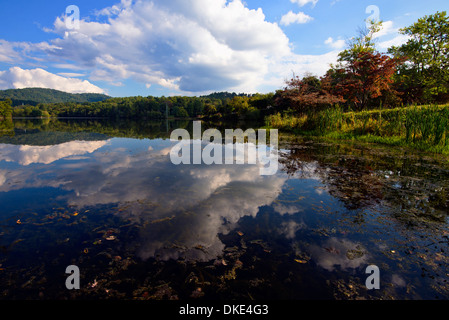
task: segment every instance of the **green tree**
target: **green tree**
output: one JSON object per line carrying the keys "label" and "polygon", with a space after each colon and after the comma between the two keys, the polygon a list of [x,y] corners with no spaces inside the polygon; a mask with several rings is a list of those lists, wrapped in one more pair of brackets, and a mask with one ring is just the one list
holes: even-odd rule
{"label": "green tree", "polygon": [[5,101],[0,101],[0,120],[4,120],[11,117],[12,111],[12,100],[8,98],[9,99],[3,100]]}
{"label": "green tree", "polygon": [[246,113],[249,107],[248,99],[247,97],[239,96],[235,96],[228,104],[228,108],[234,112],[240,115],[242,115]]}
{"label": "green tree", "polygon": [[174,113],[175,117],[182,118],[188,118],[189,116],[188,112],[182,107],[175,106],[174,109]]}
{"label": "green tree", "polygon": [[409,61],[400,68],[398,79],[401,82],[403,91],[408,91],[413,93],[412,98],[416,100],[421,98],[422,101],[431,102],[448,96],[449,88],[449,18],[445,11],[425,16],[410,26],[399,30],[404,35],[409,36],[409,40],[404,44],[398,47],[392,47],[388,51],[396,56],[405,57]]}
{"label": "green tree", "polygon": [[348,48],[339,53],[339,57],[338,61],[341,63],[351,63],[358,59],[362,54],[369,53],[373,53],[376,51],[375,46],[375,34],[379,32],[382,28],[383,22],[381,21],[376,21],[372,20],[367,28],[360,28],[358,31],[358,36],[352,38],[349,42]]}
{"label": "green tree", "polygon": [[207,103],[206,102],[203,113],[207,117],[212,117],[216,115],[217,114],[217,110],[215,106],[213,104]]}

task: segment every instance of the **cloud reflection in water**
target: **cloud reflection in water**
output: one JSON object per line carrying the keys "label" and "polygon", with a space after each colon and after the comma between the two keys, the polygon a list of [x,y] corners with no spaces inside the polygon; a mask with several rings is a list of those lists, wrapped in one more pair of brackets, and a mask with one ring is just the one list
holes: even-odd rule
{"label": "cloud reflection in water", "polygon": [[[80,143],[71,142],[72,152],[62,152],[64,146],[53,146],[40,150],[31,150],[31,155],[41,155],[33,158],[36,165],[32,168],[25,166],[32,162],[26,149],[15,146],[1,146],[8,161],[13,160],[22,165],[19,169],[11,170],[2,175],[2,191],[31,187],[35,188],[48,186],[57,187],[70,192],[66,197],[69,205],[80,207],[113,204],[118,203],[117,215],[142,225],[139,255],[144,259],[157,256],[161,259],[166,259],[184,257],[188,259],[209,260],[220,254],[225,245],[219,240],[219,234],[226,234],[244,216],[256,216],[259,207],[271,204],[281,192],[287,178],[283,175],[263,176],[259,175],[259,165],[175,165],[170,162],[169,151],[173,143],[162,140],[146,140],[130,145],[130,139],[113,139],[106,141],[83,142],[83,151],[79,150]],[[16,182],[13,186],[6,182],[14,177]],[[87,156],[78,159],[70,156],[83,155]]]}

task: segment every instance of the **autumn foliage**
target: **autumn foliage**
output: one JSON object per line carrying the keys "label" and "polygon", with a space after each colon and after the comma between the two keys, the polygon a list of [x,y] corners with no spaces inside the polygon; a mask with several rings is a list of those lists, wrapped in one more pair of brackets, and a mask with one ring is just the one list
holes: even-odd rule
{"label": "autumn foliage", "polygon": [[290,80],[286,82],[287,86],[283,91],[278,91],[275,98],[276,105],[286,105],[300,113],[306,113],[310,111],[316,111],[321,110],[331,105],[344,102],[344,99],[329,92],[330,87],[321,80],[311,75],[309,75],[301,79],[297,76],[295,76]]}
{"label": "autumn foliage", "polygon": [[276,93],[275,99],[279,112],[288,109],[303,113],[307,113],[312,110],[318,111],[338,104],[345,109],[358,111],[382,107],[396,107],[403,104],[424,103],[447,103],[449,98],[449,17],[445,11],[421,18],[409,27],[400,29],[401,33],[410,37],[407,42],[398,47],[393,47],[388,50],[388,54],[378,52],[375,45],[376,35],[382,28],[382,21],[372,21],[369,27],[359,30],[359,36],[352,38],[347,49],[339,53],[338,65],[332,66],[322,78],[308,75],[301,79],[295,76],[287,82],[287,87],[283,90]]}
{"label": "autumn foliage", "polygon": [[310,111],[318,111],[337,104],[350,106],[353,110],[361,110],[370,107],[370,103],[374,101],[378,105],[379,101],[387,104],[396,103],[400,103],[400,95],[393,87],[394,78],[398,65],[402,63],[404,59],[391,57],[377,52],[366,51],[359,53],[349,61],[336,67],[330,69],[324,77],[318,78],[311,75],[308,75],[301,79],[297,76],[286,82],[287,86],[284,90],[277,93],[276,100],[279,106],[283,104],[288,105],[297,112],[302,113],[306,113]]}
{"label": "autumn foliage", "polygon": [[362,110],[368,107],[370,102],[377,98],[385,97],[394,102],[400,102],[399,93],[393,88],[394,78],[397,68],[405,60],[400,58],[393,58],[383,54],[374,52],[367,51],[358,53],[355,59],[354,59],[341,68],[329,70],[326,76],[332,85],[330,91],[332,94],[341,98],[347,103],[352,105],[354,110]]}

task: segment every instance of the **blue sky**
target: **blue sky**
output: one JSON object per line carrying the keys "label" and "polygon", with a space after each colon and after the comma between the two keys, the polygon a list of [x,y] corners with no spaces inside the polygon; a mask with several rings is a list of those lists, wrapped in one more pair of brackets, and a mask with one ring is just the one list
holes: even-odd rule
{"label": "blue sky", "polygon": [[[0,2],[0,88],[46,87],[72,92],[103,92],[112,96],[153,95],[200,95],[215,91],[256,92],[272,92],[282,87],[285,80],[294,73],[300,76],[306,72],[322,75],[345,47],[345,41],[357,34],[357,29],[365,25],[365,19],[377,13],[384,26],[377,39],[378,49],[384,52],[389,46],[403,43],[407,39],[398,33],[398,29],[410,25],[420,17],[447,9],[447,0],[410,1],[400,0],[282,0],[278,1],[260,0],[233,1],[217,0],[49,0],[34,1],[17,0]],[[74,11],[66,13],[66,8],[74,4],[80,12],[79,27],[73,28]]]}

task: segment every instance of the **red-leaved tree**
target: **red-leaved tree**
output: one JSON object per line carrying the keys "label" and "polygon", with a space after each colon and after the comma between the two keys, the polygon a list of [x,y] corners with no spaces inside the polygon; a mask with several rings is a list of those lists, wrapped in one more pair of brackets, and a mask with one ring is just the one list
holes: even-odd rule
{"label": "red-leaved tree", "polygon": [[367,107],[369,102],[382,96],[386,96],[399,95],[393,88],[394,75],[398,66],[404,61],[399,58],[394,58],[377,52],[367,51],[357,53],[355,57],[339,67],[329,70],[326,76],[331,87],[331,92],[335,95],[346,100],[352,104],[356,110],[361,110]]}
{"label": "red-leaved tree", "polygon": [[343,99],[332,94],[324,88],[321,79],[311,75],[305,75],[302,79],[296,76],[286,82],[287,86],[284,90],[277,92],[275,99],[277,105],[288,105],[288,107],[293,109],[301,115],[310,111],[318,111],[331,106],[335,104],[344,102]]}

